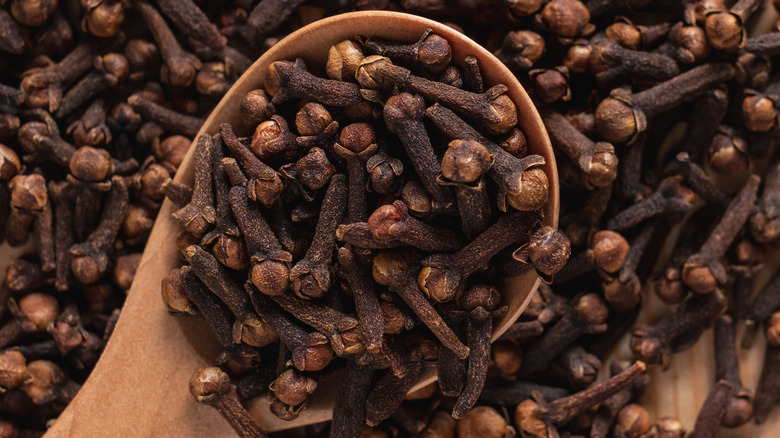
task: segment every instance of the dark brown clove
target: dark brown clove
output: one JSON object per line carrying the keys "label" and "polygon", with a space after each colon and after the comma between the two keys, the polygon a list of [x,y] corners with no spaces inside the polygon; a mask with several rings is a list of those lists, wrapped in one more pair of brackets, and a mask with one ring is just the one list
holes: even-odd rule
{"label": "dark brown clove", "polygon": [[251,151],[238,141],[229,124],[225,123],[220,126],[220,131],[223,141],[235,159],[239,161],[244,171],[249,179],[247,183],[247,192],[250,199],[258,201],[267,206],[273,205],[279,197],[283,189],[283,183],[278,173],[254,156]]}
{"label": "dark brown clove", "polygon": [[359,353],[363,346],[360,341],[352,343],[352,335],[356,330],[357,320],[328,306],[308,300],[303,300],[288,293],[271,297],[279,306],[299,320],[326,336],[330,342],[334,352],[341,357],[351,354]]}
{"label": "dark brown clove", "polygon": [[[590,435],[595,438],[607,438],[609,430],[618,417],[623,408],[628,405],[630,401],[643,391],[649,380],[649,377],[645,375],[639,375],[630,385],[616,393],[604,401],[599,407],[593,419]],[[617,375],[629,367],[629,363],[613,362],[610,368],[611,376]]]}
{"label": "dark brown clove", "polygon": [[695,98],[714,86],[734,76],[734,69],[731,64],[723,63],[712,63],[699,66],[644,91],[633,94],[624,89],[616,89],[611,92],[609,97],[603,100],[596,109],[596,128],[599,134],[607,140],[613,142],[624,142],[629,141],[647,128],[647,121],[660,113],[672,108],[681,103]]}
{"label": "dark brown clove", "polygon": [[436,182],[436,178],[441,175],[441,167],[435,154],[433,147],[422,122],[425,112],[424,99],[419,95],[414,95],[407,93],[402,93],[389,98],[384,106],[384,119],[388,129],[399,137],[418,176],[428,192],[433,196],[437,208],[445,209],[450,207],[453,201],[449,189],[439,186]]}
{"label": "dark brown clove", "polygon": [[490,357],[490,340],[493,326],[491,313],[498,305],[500,301],[500,295],[496,289],[486,285],[475,285],[465,291],[459,298],[458,306],[468,312],[467,325],[467,335],[470,354],[468,360],[468,366],[465,384],[463,390],[454,404],[452,415],[455,419],[463,418],[476,402],[485,385]]}
{"label": "dark brown clove", "polygon": [[53,114],[55,118],[60,119],[68,115],[84,103],[97,94],[124,81],[129,73],[129,65],[127,60],[122,54],[116,53],[109,53],[97,58],[95,62],[95,69],[85,76],[70,89],[63,97],[59,107]]}
{"label": "dark brown clove", "polygon": [[[168,299],[164,300],[169,304],[169,312],[172,307],[183,310],[187,314],[197,311],[213,330],[222,348],[229,348],[236,344],[233,338],[233,326],[234,318],[229,309],[221,302],[217,296],[209,291],[203,283],[198,280],[191,267],[183,266],[178,275],[187,300],[179,300],[175,303]],[[167,294],[168,288],[164,285],[162,294]],[[193,304],[196,309],[191,309]]]}
{"label": "dark brown clove", "polygon": [[338,269],[347,282],[352,293],[361,332],[367,350],[371,353],[376,353],[380,350],[385,330],[382,310],[374,290],[374,286],[371,280],[371,266],[368,260],[347,246],[338,249]]}
{"label": "dark brown clove", "polygon": [[[135,10],[138,11],[158,45],[163,62],[161,73],[161,78],[164,83],[174,86],[188,87],[194,80],[201,63],[199,59],[190,53],[184,51],[177,41],[173,33],[163,18],[153,6],[142,0],[134,0],[132,4]],[[188,28],[193,28],[192,23],[187,23]],[[194,133],[184,135],[194,136]]]}
{"label": "dark brown clove", "polygon": [[682,177],[674,176],[666,178],[660,182],[653,194],[622,211],[616,215],[607,222],[607,228],[616,231],[623,231],[657,215],[675,215],[684,214],[692,208],[695,197],[691,190],[683,184]]}
{"label": "dark brown clove", "polygon": [[266,92],[273,97],[271,101],[275,106],[291,99],[304,98],[309,99],[324,105],[340,107],[355,105],[363,101],[358,84],[320,78],[313,75],[307,71],[303,60],[299,57],[295,62],[287,61],[277,61],[269,65],[264,84]]}
{"label": "dark brown clove", "polygon": [[155,0],[161,10],[174,24],[178,29],[182,33],[189,36],[215,50],[222,50],[226,46],[227,39],[219,33],[217,27],[211,23],[205,13],[192,1],[183,1]]}
{"label": "dark brown clove", "polygon": [[197,134],[205,120],[179,113],[173,110],[166,108],[139,95],[135,94],[128,97],[127,101],[133,108],[137,112],[146,119],[157,123],[162,126],[171,133],[183,135],[190,138],[194,138]]}
{"label": "dark brown clove", "polygon": [[756,199],[756,193],[761,180],[757,175],[751,175],[739,193],[734,197],[710,236],[697,253],[689,257],[683,266],[682,277],[684,283],[699,293],[710,293],[720,284],[724,284],[727,280],[726,270],[722,263],[721,259],[741,228],[747,221]]}
{"label": "dark brown clove", "polygon": [[297,262],[290,271],[290,281],[295,294],[302,298],[319,298],[326,294],[329,290],[333,280],[330,265],[336,246],[336,229],[342,220],[346,212],[347,188],[344,176],[339,174],[332,177],[324,198],[319,217],[312,242],[304,258]]}
{"label": "dark brown clove", "polygon": [[488,228],[491,221],[491,207],[485,184],[482,177],[493,165],[495,158],[484,146],[475,141],[454,140],[449,143],[448,148],[442,159],[442,174],[437,183],[444,185],[454,185],[462,229],[467,239],[471,240]]}
{"label": "dark brown clove", "polygon": [[682,176],[687,184],[692,190],[706,202],[725,206],[728,202],[728,196],[720,190],[701,167],[691,160],[687,152],[681,152],[675,156],[675,159],[667,165],[665,172]]}
{"label": "dark brown clove", "polygon": [[714,331],[715,361],[715,375],[716,381],[725,381],[731,384],[733,389],[728,398],[727,405],[721,421],[722,425],[729,428],[736,428],[748,422],[753,414],[753,392],[742,385],[737,354],[734,330],[731,318],[727,316],[722,316],[715,322]]}
{"label": "dark brown clove", "polygon": [[396,241],[427,251],[435,252],[455,250],[462,247],[462,240],[459,233],[432,226],[411,216],[406,205],[401,200],[396,200],[391,204],[383,205],[371,214],[368,220],[368,226],[374,239],[379,242]]}
{"label": "dark brown clove", "polygon": [[198,246],[192,245],[186,249],[186,256],[196,276],[216,295],[225,303],[236,318],[233,325],[232,338],[235,343],[242,342],[252,346],[264,346],[276,340],[277,336],[267,325],[260,320],[251,305],[248,297],[234,281],[217,260],[211,255]]}
{"label": "dark brown clove", "polygon": [[623,47],[607,39],[602,39],[592,44],[592,48],[589,58],[590,69],[595,75],[596,80],[602,88],[612,85],[618,80],[629,75],[635,75],[656,80],[666,80],[679,74],[679,68],[675,60],[663,54],[643,52]]}
{"label": "dark brown clove", "polygon": [[612,145],[604,142],[595,143],[580,132],[561,114],[552,110],[545,110],[540,113],[554,145],[562,150],[580,170],[586,184],[591,187],[604,187],[610,184],[617,177],[617,158]]}
{"label": "dark brown clove", "polygon": [[368,219],[368,207],[366,197],[366,187],[368,179],[368,173],[366,169],[366,164],[378,151],[374,130],[368,123],[354,123],[344,127],[340,133],[339,143],[335,143],[333,147],[335,152],[347,162],[349,194],[347,216],[349,223],[364,222]]}
{"label": "dark brown clove", "polygon": [[214,203],[212,168],[212,155],[214,154],[215,142],[213,138],[207,135],[202,135],[198,139],[195,151],[195,171],[193,193],[190,202],[185,206],[173,213],[172,216],[186,231],[199,238],[203,237],[212,227],[216,222],[217,218]]}
{"label": "dark brown clove", "polygon": [[751,233],[758,242],[772,242],[777,241],[780,236],[780,160],[771,165],[768,169],[765,177],[762,195],[755,207],[755,211],[751,215],[749,224]]}
{"label": "dark brown clove", "polygon": [[547,176],[542,168],[545,163],[544,158],[538,155],[529,155],[521,159],[516,158],[491,141],[467,124],[450,110],[439,104],[435,104],[426,110],[426,114],[446,137],[452,140],[456,139],[476,141],[486,147],[489,153],[495,156],[495,162],[488,172],[488,176],[499,184],[498,206],[501,211],[506,211],[507,201],[514,209],[529,211],[539,209],[547,202],[548,182]]}
{"label": "dark brown clove", "polygon": [[490,134],[504,134],[517,124],[517,113],[515,105],[506,94],[507,88],[504,84],[495,85],[481,94],[468,92],[448,85],[412,75],[410,71],[402,67],[396,66],[386,57],[371,55],[362,61],[357,73],[358,80],[363,88],[373,89],[382,88],[390,84],[406,90],[418,93],[432,100],[452,108],[481,124]]}
{"label": "dark brown clove", "polygon": [[697,417],[694,427],[689,436],[693,438],[701,438],[714,436],[721,424],[729,404],[730,397],[734,392],[734,387],[732,383],[725,380],[719,380],[712,389],[705,400],[703,405]]}
{"label": "dark brown clove", "polygon": [[385,56],[397,63],[409,65],[413,64],[419,66],[424,71],[433,75],[441,72],[450,62],[452,53],[449,42],[445,39],[433,33],[433,29],[428,28],[417,42],[409,44],[402,44],[384,41],[376,38],[369,38],[363,44],[367,54]]}
{"label": "dark brown clove", "polygon": [[469,348],[463,344],[446,324],[439,314],[425,297],[416,283],[417,272],[414,254],[401,250],[392,252],[386,251],[380,253],[375,256],[372,269],[374,280],[383,285],[387,285],[390,290],[399,295],[441,342],[445,347],[455,352],[457,356],[463,359],[469,355]]}
{"label": "dark brown clove", "polygon": [[[699,333],[721,313],[725,306],[725,297],[718,291],[705,295],[696,295],[687,300],[672,313],[662,319],[654,325],[641,326],[633,329],[630,343],[632,352],[641,359],[650,364],[661,364],[665,369],[669,366],[672,353],[679,351],[692,345],[691,341],[681,346],[675,346],[674,341],[678,338]],[[697,334],[694,339],[698,338]]]}
{"label": "dark brown clove", "polygon": [[535,401],[531,399],[526,400],[519,404],[515,411],[515,421],[523,435],[538,437],[552,437],[557,436],[556,428],[567,423],[591,407],[603,401],[626,387],[646,369],[646,365],[642,361],[637,361],[625,370],[602,383],[575,394],[549,402],[542,400]]}
{"label": "dark brown clove", "polygon": [[319,371],[326,367],[331,361],[333,357],[333,350],[328,340],[322,333],[316,332],[308,333],[286,317],[269,298],[259,293],[250,284],[245,284],[245,288],[252,301],[254,307],[263,321],[277,333],[281,341],[290,351],[292,355],[290,364],[300,371]]}
{"label": "dark brown clove", "polygon": [[601,333],[607,329],[606,321],[609,311],[604,300],[594,293],[581,296],[568,313],[550,329],[546,330],[542,338],[528,347],[524,352],[525,359],[519,373],[526,375],[542,371],[552,360],[566,349],[568,345],[583,335]]}
{"label": "dark brown clove", "polygon": [[99,280],[105,272],[108,266],[110,251],[113,247],[129,203],[129,194],[123,178],[115,176],[111,180],[111,185],[98,226],[90,234],[85,242],[74,245],[70,248],[71,260],[71,268],[74,275],[79,282],[87,284],[93,283]]}
{"label": "dark brown clove", "polygon": [[260,292],[269,295],[276,295],[284,293],[290,285],[289,271],[293,258],[291,254],[283,250],[276,237],[264,217],[258,205],[254,203],[250,204],[244,187],[234,186],[229,190],[230,206],[246,242],[246,250],[251,259],[250,280]]}
{"label": "dark brown clove", "polygon": [[454,253],[448,254],[437,254],[430,256],[423,260],[423,267],[420,271],[417,282],[424,293],[436,302],[445,302],[450,300],[465,287],[466,280],[472,275],[482,270],[495,255],[503,249],[518,242],[506,236],[516,236],[516,239],[525,239],[533,221],[535,214],[527,212],[515,212],[500,217],[497,222],[463,248]]}

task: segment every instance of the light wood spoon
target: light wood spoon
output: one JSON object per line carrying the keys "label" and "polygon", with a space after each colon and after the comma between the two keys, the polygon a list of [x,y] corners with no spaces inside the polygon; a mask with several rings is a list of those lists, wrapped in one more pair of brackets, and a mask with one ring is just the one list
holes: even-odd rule
{"label": "light wood spoon", "polygon": [[[165,200],[150,236],[134,281],[115,331],[96,367],[77,396],[47,433],[46,437],[141,436],[167,437],[232,436],[233,431],[214,409],[197,404],[188,390],[189,379],[197,368],[213,365],[219,346],[207,326],[198,319],[180,319],[169,316],[160,296],[160,283],[170,270],[180,265],[177,255],[176,236],[179,228],[170,218],[175,206]],[[408,14],[370,11],[349,13],[320,20],[293,33],[275,45],[254,63],[228,92],[202,127],[200,134],[216,134],[220,123],[238,121],[239,102],[248,91],[262,87],[267,67],[273,61],[303,58],[311,72],[323,71],[329,47],[341,41],[359,36],[372,36],[412,43],[428,28],[450,41],[454,62],[461,62],[468,55],[477,56],[486,85],[502,83],[509,87],[508,94],[517,105],[519,126],[527,137],[531,152],[544,156],[549,180],[549,202],[544,214],[544,224],[557,227],[559,205],[557,172],[554,155],[545,129],[533,104],[513,74],[489,52],[457,31],[440,23]],[[273,431],[329,420],[340,382],[338,378],[323,379],[308,406],[295,421],[281,421],[271,413],[263,396],[248,403],[248,409],[264,430]],[[502,333],[519,317],[540,282],[534,271],[522,276],[505,279],[501,287],[509,312],[496,326],[494,337]],[[176,181],[190,182],[193,176],[192,147],[176,175]],[[436,380],[435,371],[423,375],[418,387]]]}

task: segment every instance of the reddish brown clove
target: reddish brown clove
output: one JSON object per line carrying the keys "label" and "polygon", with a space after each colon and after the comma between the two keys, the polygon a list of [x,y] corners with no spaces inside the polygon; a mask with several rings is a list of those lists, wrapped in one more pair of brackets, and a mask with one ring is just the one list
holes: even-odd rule
{"label": "reddish brown clove", "polygon": [[216,367],[198,369],[192,377],[189,384],[192,395],[199,402],[217,409],[241,438],[263,438],[267,436],[246,410],[239,402],[228,375]]}

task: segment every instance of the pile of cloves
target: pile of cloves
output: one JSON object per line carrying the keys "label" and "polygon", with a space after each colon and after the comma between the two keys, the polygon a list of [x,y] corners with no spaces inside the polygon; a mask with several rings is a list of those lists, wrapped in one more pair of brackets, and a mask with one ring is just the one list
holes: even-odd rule
{"label": "pile of cloves", "polygon": [[[522,133],[495,137],[492,117],[478,121],[445,101],[425,108],[423,123],[437,148],[454,140],[452,161],[466,152],[478,164],[467,172],[447,163],[441,153],[437,180],[419,178],[397,187],[399,177],[416,174],[415,164],[387,151],[377,135],[377,150],[351,150],[339,137],[344,128],[331,122],[364,117],[376,126],[390,97],[385,88],[356,94],[341,85],[340,102],[371,101],[331,111],[332,121],[320,119],[318,106],[304,105],[300,130],[293,109],[284,114],[268,110],[268,95],[257,90],[242,103],[247,126],[233,126],[242,136],[263,122],[262,149],[231,152],[223,139],[223,171],[208,190],[227,189],[228,204],[181,215],[190,230],[205,234],[184,244],[180,253],[211,266],[190,244],[203,244],[225,271],[247,269],[239,285],[248,279],[257,291],[292,288],[314,296],[323,291],[322,279],[353,296],[340,303],[325,302],[320,310],[335,310],[348,317],[317,327],[289,320],[288,310],[263,293],[232,309],[187,267],[166,281],[171,306],[185,313],[200,313],[226,346],[237,337],[248,346],[227,350],[218,360],[226,371],[254,368],[258,356],[253,345],[284,335],[280,344],[290,345],[291,369],[245,372],[235,389],[240,398],[265,392],[274,379],[277,413],[295,415],[294,404],[309,397],[313,375],[332,361],[336,349],[347,355],[387,355],[391,372],[369,392],[374,366],[346,360],[345,371],[367,393],[344,391],[351,399],[384,396],[400,404],[388,419],[378,422],[386,399],[369,403],[373,426],[364,426],[360,436],[711,436],[718,427],[737,427],[746,422],[777,422],[768,418],[780,392],[780,277],[765,272],[777,267],[779,171],[776,56],[780,55],[780,37],[757,27],[777,0],[341,0],[332,2],[262,0],[252,2],[10,0],[0,3],[0,229],[7,244],[28,249],[12,262],[0,291],[0,338],[14,340],[0,348],[0,436],[41,436],[91,371],[118,313],[163,195],[182,205],[206,190],[168,182],[210,110],[238,76],[274,42],[313,19],[359,9],[399,10],[447,22],[497,55],[515,73],[538,106],[557,152],[563,234],[573,243],[570,265],[552,277],[532,243],[516,250],[511,245],[497,254],[494,275],[512,275],[533,259],[544,284],[521,319],[490,348],[487,379],[476,405],[457,422],[452,415],[464,382],[451,378],[469,371],[454,349],[434,348],[433,336],[407,336],[416,345],[406,358],[385,347],[384,340],[423,328],[396,292],[411,289],[411,277],[384,278],[388,292],[373,304],[363,301],[374,282],[362,252],[334,248],[330,263],[341,268],[323,273],[321,253],[306,257],[332,175],[307,171],[325,156],[348,189],[344,224],[336,227],[337,245],[378,251],[382,246],[451,245],[425,252],[456,254],[485,227],[480,186],[496,188],[503,159],[480,140],[485,136],[511,155],[526,156]],[[715,324],[715,356],[707,359],[718,367],[699,419],[656,418],[641,406],[648,380],[636,358],[650,368],[677,367],[674,354],[692,346],[706,328]],[[402,55],[422,64],[396,62],[416,75],[483,94],[478,65],[471,58],[442,70],[435,59],[436,38]],[[197,400],[219,409],[250,436],[262,435],[234,403],[234,390],[217,369],[194,376],[190,388]],[[477,305],[436,303],[458,341],[469,348],[469,333],[485,333],[485,315],[501,312],[491,297]],[[470,272],[471,262],[453,263],[450,256],[426,266],[426,284],[417,286],[445,299]],[[251,242],[239,222],[219,220],[234,212],[230,199],[248,199],[243,207],[267,212],[265,219],[242,224],[263,231]],[[762,374],[743,383],[736,351],[760,347],[767,338]],[[405,395],[419,364],[438,357],[440,382]],[[359,206],[386,196],[380,218],[403,218],[375,236]],[[338,421],[308,427],[298,434],[316,437],[344,434],[345,420],[366,413],[337,411]],[[519,180],[504,179],[507,190],[494,192],[492,222],[502,204],[509,212],[527,198],[516,196]],[[417,238],[437,215],[452,219],[437,242]],[[267,159],[293,143],[302,150],[322,150],[301,161]],[[292,181],[305,200],[287,209],[274,208]],[[348,193],[355,169],[365,168],[366,199]],[[364,79],[388,84],[402,80],[404,71],[376,64],[384,74]],[[332,51],[334,57],[354,50],[382,50],[368,41],[343,43]],[[354,64],[335,62],[327,76],[351,82]],[[366,318],[381,315],[384,329],[362,329],[358,301]],[[100,219],[107,203],[128,205],[122,214]],[[295,100],[316,90],[302,87],[278,98]],[[604,366],[618,380],[593,386]],[[453,111],[478,129],[449,124]],[[301,78],[293,59],[279,73]],[[385,274],[403,261],[385,256]],[[483,102],[463,101],[469,110],[484,111]],[[92,229],[113,235],[89,240]],[[244,165],[253,156],[267,165]],[[528,158],[523,164],[531,171],[538,165]],[[276,351],[260,363],[276,363]]]}
{"label": "pile of cloves", "polygon": [[[74,396],[91,371],[110,336],[134,276],[152,226],[165,195],[161,184],[174,175],[204,119],[232,84],[267,47],[302,23],[271,24],[251,44],[223,36],[220,31],[247,22],[245,9],[222,6],[221,1],[199,7],[190,1],[88,1],[80,2],[14,0],[0,3],[0,236],[2,266],[0,306],[0,436],[41,436]],[[210,23],[208,17],[219,6],[219,26]]]}
{"label": "pile of cloves", "polygon": [[[296,419],[320,380],[330,378],[334,369],[345,369],[330,431],[331,436],[357,436],[364,425],[376,426],[393,415],[425,369],[437,368],[451,386],[452,418],[462,418],[474,406],[487,380],[493,319],[505,315],[507,308],[495,283],[497,260],[517,258],[517,274],[533,268],[549,278],[564,265],[570,252],[569,242],[550,226],[541,226],[550,188],[542,156],[532,154],[517,123],[517,109],[502,84],[485,87],[476,58],[470,57],[468,90],[439,79],[443,71],[458,69],[448,41],[428,29],[416,43],[404,44],[361,35],[333,46],[327,56],[326,79],[310,73],[302,59],[274,61],[269,66],[262,89],[251,90],[240,103],[240,122],[221,124],[218,135],[198,137],[193,155],[195,170],[191,187],[170,180],[163,185],[180,208],[171,215],[181,228],[177,243],[185,265],[169,273],[161,292],[170,312],[177,315],[199,314],[210,324],[223,349],[214,362],[232,375],[239,387],[228,409],[220,409],[240,435],[251,435],[244,425],[230,420],[240,406],[235,400],[256,397],[269,389],[270,410],[282,420]],[[250,134],[239,138],[233,128]]]}

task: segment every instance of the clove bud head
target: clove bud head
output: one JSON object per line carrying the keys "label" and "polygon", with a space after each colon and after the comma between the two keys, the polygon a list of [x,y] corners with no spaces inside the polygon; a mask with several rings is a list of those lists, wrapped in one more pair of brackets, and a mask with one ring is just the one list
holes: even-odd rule
{"label": "clove bud head", "polygon": [[334,355],[332,347],[330,343],[325,336],[317,332],[313,332],[308,335],[308,344],[305,348],[292,350],[292,363],[298,370],[311,372],[323,370],[332,360]]}
{"label": "clove bud head", "polygon": [[532,211],[542,208],[547,203],[549,187],[549,181],[547,175],[542,167],[534,167],[523,171],[521,179],[521,190],[517,192],[511,192],[507,193],[507,202],[514,208],[521,211]]}
{"label": "clove bud head", "polygon": [[95,182],[104,181],[110,177],[113,171],[113,164],[110,153],[106,150],[101,148],[95,148],[87,146],[83,146],[76,151],[70,161],[70,173],[77,179],[84,182]]}
{"label": "clove bud head", "polygon": [[376,137],[373,127],[366,123],[361,122],[350,124],[344,127],[340,133],[339,142],[341,146],[354,153],[359,154],[374,144],[376,144]]}
{"label": "clove bud head", "polygon": [[209,367],[198,370],[192,377],[189,383],[190,391],[198,402],[210,405],[217,401],[216,399],[226,396],[231,392],[232,388],[229,376],[218,367]]}
{"label": "clove bud head", "polygon": [[430,266],[424,266],[418,274],[418,284],[421,290],[431,299],[440,303],[452,300],[459,289],[463,279],[461,276],[451,270]]}
{"label": "clove bud head", "polygon": [[377,55],[371,55],[364,58],[360,63],[355,76],[361,87],[367,89],[384,89],[393,84],[384,77],[381,72],[393,64],[388,57]]}
{"label": "clove bud head", "polygon": [[31,174],[29,175],[18,175],[12,178],[9,185],[11,192],[11,207],[24,211],[39,212],[43,210],[48,200],[48,192],[46,186],[46,182],[43,176],[39,174]]}
{"label": "clove bud head", "polygon": [[41,293],[31,293],[19,299],[18,307],[25,320],[33,326],[36,331],[44,331],[49,325],[53,323],[59,314],[59,304],[55,297],[49,294]]}
{"label": "clove bud head", "polygon": [[445,38],[435,34],[431,34],[420,44],[416,58],[424,70],[432,74],[436,74],[442,72],[450,63],[452,55],[450,44]]}
{"label": "clove bud head", "polygon": [[310,102],[305,105],[296,113],[295,120],[295,125],[300,136],[311,136],[321,134],[331,124],[333,120],[329,111],[321,104],[314,102]]}
{"label": "clove bud head", "polygon": [[710,268],[705,264],[689,261],[684,264],[682,272],[682,276],[683,282],[696,292],[701,293],[708,293],[714,291],[718,283]]}
{"label": "clove bud head", "polygon": [[290,284],[289,275],[289,264],[281,261],[267,259],[253,264],[250,275],[251,283],[262,293],[271,296],[279,295],[285,292],[288,288]]}
{"label": "clove bud head", "polygon": [[4,392],[9,389],[17,387],[26,382],[29,378],[27,370],[25,357],[18,350],[8,349],[0,354],[0,392]]}
{"label": "clove bud head", "polygon": [[288,369],[280,375],[275,381],[271,383],[269,387],[280,401],[291,406],[297,406],[305,402],[309,396],[317,389],[317,381],[309,377],[303,375],[295,369]]}
{"label": "clove bud head", "polygon": [[746,96],[742,105],[743,120],[745,127],[751,131],[758,132],[764,132],[769,130],[778,124],[777,115],[777,110],[774,103],[769,97],[757,95]]}
{"label": "clove bud head", "polygon": [[548,277],[552,276],[562,269],[566,264],[571,254],[571,245],[569,239],[563,234],[549,226],[542,226],[532,234],[527,249],[529,258],[531,263],[537,271]]}
{"label": "clove bud head", "polygon": [[704,22],[704,28],[709,42],[712,47],[718,50],[724,50],[735,49],[743,44],[745,36],[742,19],[739,15],[727,10],[720,11],[712,11],[706,14]]}
{"label": "clove bud head", "polygon": [[479,284],[469,288],[457,296],[456,300],[457,306],[466,311],[471,311],[479,307],[481,307],[487,310],[494,310],[500,304],[501,298],[499,291],[495,288],[491,286],[483,284]]}
{"label": "clove bud head", "polygon": [[25,392],[35,404],[42,405],[53,401],[56,396],[57,387],[64,382],[66,378],[63,370],[58,366],[52,362],[45,360],[38,360],[28,363],[27,370],[31,378],[26,381],[21,387],[21,390]]}
{"label": "clove bud head", "polygon": [[595,113],[595,126],[598,134],[610,142],[616,143],[629,141],[638,133],[645,129],[644,117],[643,113],[635,111],[629,102],[611,95],[603,100],[597,107]]}
{"label": "clove bud head", "polygon": [[480,142],[465,140],[454,140],[449,143],[448,148],[443,157],[441,163],[442,175],[449,180],[460,183],[473,183],[480,179],[494,163],[495,158]]}
{"label": "clove bud head", "polygon": [[240,103],[239,110],[242,120],[246,120],[249,125],[253,127],[270,118],[272,112],[268,107],[272,108],[266,92],[262,89],[256,89],[247,93]]}
{"label": "clove bud head", "polygon": [[615,273],[621,268],[625,259],[629,249],[629,245],[623,236],[616,232],[609,230],[603,230],[594,234],[591,239],[591,247],[593,259],[596,266],[609,273]]}
{"label": "clove bud head", "polygon": [[365,55],[360,45],[352,40],[345,40],[329,48],[326,66],[326,73],[329,78],[337,80],[347,81],[351,81],[355,79],[358,68]]}
{"label": "clove bud head", "polygon": [[586,183],[593,187],[605,187],[611,184],[617,176],[618,159],[612,144],[604,142],[598,142],[595,147],[595,151],[587,173],[583,177]]}
{"label": "clove bud head", "polygon": [[21,167],[21,163],[17,154],[10,148],[0,143],[0,181],[8,181],[17,175]]}

